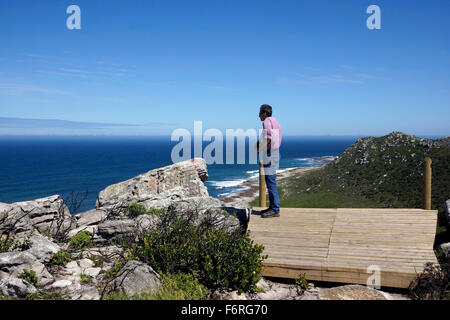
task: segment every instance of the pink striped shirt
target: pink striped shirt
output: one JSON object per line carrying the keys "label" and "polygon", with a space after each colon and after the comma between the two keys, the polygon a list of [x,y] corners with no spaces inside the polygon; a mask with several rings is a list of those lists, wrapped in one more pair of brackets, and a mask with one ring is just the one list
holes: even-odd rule
{"label": "pink striped shirt", "polygon": [[264,131],[263,135],[269,139],[271,139],[271,148],[272,150],[276,150],[280,148],[282,138],[282,134],[280,125],[276,119],[272,117],[268,117],[263,121],[263,125]]}

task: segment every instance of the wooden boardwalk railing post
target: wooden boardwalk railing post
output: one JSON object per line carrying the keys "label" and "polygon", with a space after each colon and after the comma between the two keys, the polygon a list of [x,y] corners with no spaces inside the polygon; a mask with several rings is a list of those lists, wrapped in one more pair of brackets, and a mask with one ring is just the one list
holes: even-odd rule
{"label": "wooden boardwalk railing post", "polygon": [[259,166],[259,207],[265,207],[266,205],[266,186],[264,172],[263,163],[264,162],[260,161]]}
{"label": "wooden boardwalk railing post", "polygon": [[424,169],[424,177],[423,198],[423,205],[425,210],[431,210],[431,179],[432,175],[431,166],[432,161],[431,158],[427,157],[425,158]]}

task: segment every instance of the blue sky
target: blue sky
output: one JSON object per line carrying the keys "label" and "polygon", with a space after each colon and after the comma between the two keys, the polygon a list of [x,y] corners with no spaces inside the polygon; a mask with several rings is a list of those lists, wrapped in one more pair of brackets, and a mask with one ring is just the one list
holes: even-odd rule
{"label": "blue sky", "polygon": [[[395,131],[424,136],[429,135],[450,136],[450,40],[449,1],[308,0],[282,1],[195,1],[79,0],[19,1],[5,0],[0,2],[0,134],[168,135],[176,128],[193,129],[193,120],[203,120],[203,128],[260,128],[261,124],[258,118],[259,104],[268,103],[274,107],[274,116],[280,121],[285,135],[382,135]],[[82,30],[68,30],[66,26],[66,7],[76,3],[81,9]],[[368,30],[366,9],[371,3],[381,7],[381,30]]]}

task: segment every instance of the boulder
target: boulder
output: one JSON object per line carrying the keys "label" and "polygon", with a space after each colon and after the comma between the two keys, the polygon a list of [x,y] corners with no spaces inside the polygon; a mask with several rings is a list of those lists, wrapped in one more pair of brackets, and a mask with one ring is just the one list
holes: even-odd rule
{"label": "boulder", "polygon": [[32,285],[26,281],[22,279],[11,277],[13,278],[6,278],[0,280],[0,293],[6,296],[14,298],[26,298],[28,294],[33,294],[37,292],[36,288]]}
{"label": "boulder", "polygon": [[49,273],[44,264],[39,261],[36,257],[29,252],[24,251],[22,252],[10,252],[0,253],[0,279],[12,277],[16,277],[20,274],[26,269],[35,271],[36,275],[38,279],[38,285],[44,286],[53,281],[53,276]]}
{"label": "boulder", "polygon": [[82,226],[87,226],[96,225],[103,221],[107,219],[107,214],[104,210],[94,209],[73,216],[77,219],[77,228],[84,227]]}
{"label": "boulder", "polygon": [[113,291],[121,291],[125,293],[129,296],[134,296],[132,295],[138,294],[144,291],[147,292],[151,291],[155,292],[159,288],[161,284],[161,279],[160,275],[153,270],[150,266],[144,263],[137,261],[132,260],[127,262],[125,266],[120,270],[113,282]]}
{"label": "boulder", "polygon": [[214,228],[230,232],[236,230],[241,226],[240,221],[237,216],[238,209],[233,210],[233,208],[223,207],[221,201],[215,198],[209,197],[202,198],[195,198],[173,202],[169,207],[167,211],[172,212],[181,218],[191,222],[196,226],[202,222],[209,222]]}
{"label": "boulder", "polygon": [[40,235],[40,234],[36,232],[30,237],[31,244],[31,248],[25,251],[32,254],[39,261],[44,263],[50,261],[52,256],[62,249],[61,247],[44,236]]}
{"label": "boulder", "polygon": [[444,255],[450,264],[450,242],[446,242],[448,243],[442,243],[440,246],[440,247],[442,250]]}
{"label": "boulder", "polygon": [[320,289],[320,300],[393,300],[393,297],[388,293],[360,285],[346,285],[332,288]]}
{"label": "boulder", "polygon": [[110,239],[114,238],[118,236],[131,236],[135,235],[136,226],[136,222],[130,218],[125,220],[108,220],[103,222],[98,225],[98,229],[97,234],[101,236],[106,239]]}
{"label": "boulder", "polygon": [[208,192],[206,187],[203,182],[208,179],[205,159],[198,158],[194,159],[155,169],[126,181],[109,186],[100,192],[96,204],[96,208],[108,209],[117,208],[125,208],[130,204],[135,202],[143,205],[147,208],[167,208],[173,201],[197,197],[208,197]]}
{"label": "boulder", "polygon": [[450,199],[446,201],[444,205],[444,214],[446,218],[448,224],[450,227]]}
{"label": "boulder", "polygon": [[34,227],[41,233],[47,233],[53,236],[59,233],[63,230],[70,230],[76,227],[75,221],[70,213],[68,208],[59,195],[55,195],[49,197],[28,201],[18,202],[11,204],[0,203],[0,233],[5,233],[11,231],[15,234],[26,232],[32,232]]}

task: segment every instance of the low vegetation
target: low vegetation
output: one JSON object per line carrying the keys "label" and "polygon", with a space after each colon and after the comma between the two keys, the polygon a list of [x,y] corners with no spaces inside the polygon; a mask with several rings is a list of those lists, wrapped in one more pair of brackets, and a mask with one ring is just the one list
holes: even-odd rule
{"label": "low vegetation", "polygon": [[261,255],[264,247],[253,243],[248,234],[242,234],[241,230],[230,232],[212,227],[211,222],[206,220],[198,224],[194,224],[191,220],[195,215],[180,217],[175,212],[166,212],[161,217],[161,221],[154,230],[146,232],[141,236],[138,244],[134,246],[132,256],[137,259],[151,265],[158,273],[169,274],[183,273],[193,275],[202,285],[211,290],[227,288],[242,291],[254,290],[262,269],[262,261],[265,257]]}
{"label": "low vegetation", "polygon": [[35,286],[37,285],[38,279],[36,275],[36,272],[32,270],[24,269],[22,273],[17,277],[21,279],[22,279]]}
{"label": "low vegetation", "polygon": [[151,208],[147,209],[144,205],[136,203],[131,203],[126,209],[126,215],[131,218],[134,218],[140,215],[145,214],[149,214],[158,215],[162,214],[163,210],[159,209]]}
{"label": "low vegetation", "polygon": [[66,266],[67,264],[68,263],[72,261],[72,258],[70,253],[66,251],[61,250],[54,255],[52,257],[50,263],[55,265]]}
{"label": "low vegetation", "polygon": [[91,238],[92,236],[90,232],[86,230],[85,230],[78,233],[70,239],[70,246],[76,249],[83,249],[87,247],[91,241]]}
{"label": "low vegetation", "polygon": [[163,274],[161,287],[155,292],[150,291],[148,292],[142,292],[133,296],[129,296],[122,292],[112,292],[107,295],[106,300],[201,300],[205,298],[210,294],[209,290],[190,274],[179,273],[175,274]]}

